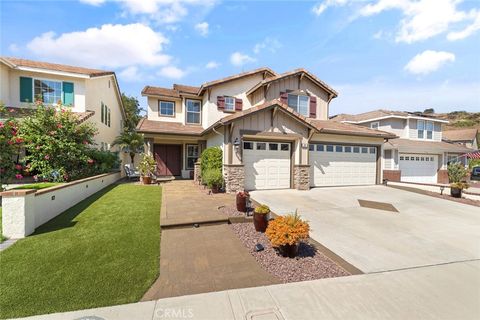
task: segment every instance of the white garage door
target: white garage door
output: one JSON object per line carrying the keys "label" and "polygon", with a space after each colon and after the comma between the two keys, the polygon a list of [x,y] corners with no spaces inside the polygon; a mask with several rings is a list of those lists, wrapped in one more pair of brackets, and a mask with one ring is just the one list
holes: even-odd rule
{"label": "white garage door", "polygon": [[310,144],[309,149],[309,153],[311,169],[311,186],[328,186],[351,185],[368,185],[376,183],[376,157],[377,147],[351,146],[346,146],[323,144]]}
{"label": "white garage door", "polygon": [[414,154],[404,154],[400,153],[399,163],[399,167],[401,171],[401,181],[409,182],[426,183],[437,183],[437,182],[438,155]]}
{"label": "white garage door", "polygon": [[274,189],[290,188],[290,168],[291,164],[290,157],[290,143],[262,142],[253,142],[245,141],[243,144],[243,159],[245,170],[245,190]]}

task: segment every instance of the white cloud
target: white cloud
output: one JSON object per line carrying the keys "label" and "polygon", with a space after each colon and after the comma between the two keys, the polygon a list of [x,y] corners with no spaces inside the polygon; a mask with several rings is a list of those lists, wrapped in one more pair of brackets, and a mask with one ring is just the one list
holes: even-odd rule
{"label": "white cloud", "polygon": [[101,5],[107,1],[105,0],[80,0],[80,2],[90,5],[97,6]]}
{"label": "white cloud", "polygon": [[212,61],[208,62],[205,66],[205,68],[210,69],[215,69],[219,67],[221,65],[217,62],[215,61]]}
{"label": "white cloud", "polygon": [[168,67],[164,67],[160,70],[159,75],[169,78],[174,79],[180,79],[186,75],[186,71],[180,69],[174,66],[166,66]]}
{"label": "white cloud", "polygon": [[277,39],[268,37],[263,40],[263,41],[258,43],[254,45],[253,51],[255,54],[259,54],[262,50],[267,50],[273,53],[274,53],[279,49],[283,46],[282,45]]}
{"label": "white cloud", "polygon": [[326,0],[324,1],[316,4],[311,10],[316,16],[320,16],[327,8],[335,6],[345,6],[343,5],[347,4],[348,0]]}
{"label": "white cloud", "polygon": [[19,51],[20,51],[20,49],[16,43],[13,43],[8,46],[8,50],[13,53],[15,53]]}
{"label": "white cloud", "polygon": [[125,81],[132,82],[141,81],[143,80],[143,76],[141,75],[137,66],[132,66],[128,67],[123,70],[118,74],[119,78]]}
{"label": "white cloud", "polygon": [[202,36],[207,36],[209,32],[209,24],[207,22],[203,22],[195,25],[195,30]]}
{"label": "white cloud", "polygon": [[146,25],[136,23],[125,25],[118,25],[107,24],[97,28],[90,28],[84,31],[65,33],[58,36],[53,32],[47,32],[35,38],[27,44],[27,48],[36,55],[47,60],[84,66],[117,68],[135,65],[162,66],[170,63],[171,57],[162,52],[164,45],[169,41],[160,33],[156,32]]}
{"label": "white cloud", "polygon": [[462,30],[460,31],[453,31],[449,33],[448,32],[447,39],[451,41],[460,40],[468,37],[473,34],[477,31],[480,30],[480,10],[476,11],[477,10],[472,10],[469,14],[469,15],[473,20],[472,24],[469,25]]}
{"label": "white cloud", "polygon": [[242,65],[249,63],[254,62],[257,60],[256,59],[240,52],[234,52],[230,57],[230,62],[235,66],[244,66]]}
{"label": "white cloud", "polygon": [[379,40],[377,39],[381,39],[384,35],[383,31],[381,30],[379,30],[379,31],[374,34],[373,33],[373,38]]}
{"label": "white cloud", "polygon": [[442,51],[437,51],[427,50],[419,54],[418,54],[408,62],[404,69],[409,72],[413,74],[427,74],[437,70],[441,67],[446,63],[455,61],[455,56],[453,53]]}
{"label": "white cloud", "polygon": [[448,31],[453,24],[464,21],[470,18],[465,12],[457,9],[457,6],[462,0],[422,0],[418,1],[408,0],[379,0],[375,3],[364,6],[360,11],[360,15],[365,16],[372,16],[388,10],[400,10],[403,14],[396,37],[397,42],[411,43],[424,40]]}

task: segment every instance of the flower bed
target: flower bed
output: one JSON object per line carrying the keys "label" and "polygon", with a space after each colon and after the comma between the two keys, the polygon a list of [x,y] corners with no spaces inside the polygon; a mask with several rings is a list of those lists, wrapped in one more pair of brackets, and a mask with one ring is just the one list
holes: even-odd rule
{"label": "flower bed", "polygon": [[[298,258],[291,258],[283,257],[274,249],[264,233],[256,232],[253,223],[237,223],[230,225],[233,231],[260,265],[265,270],[285,283],[351,275],[349,273],[314,247],[306,243],[300,243]],[[254,247],[259,242],[265,249],[259,252],[254,251]]]}

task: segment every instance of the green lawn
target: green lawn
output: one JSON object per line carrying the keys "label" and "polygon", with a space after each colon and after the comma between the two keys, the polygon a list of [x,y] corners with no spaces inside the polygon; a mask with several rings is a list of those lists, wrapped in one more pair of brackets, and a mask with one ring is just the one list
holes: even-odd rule
{"label": "green lawn", "polygon": [[[1,243],[6,239],[3,237],[2,230],[2,209],[0,206],[0,243]],[[0,268],[1,266],[1,260],[0,262]]]}
{"label": "green lawn", "polygon": [[129,184],[121,184],[108,187],[73,207],[37,229],[35,234],[19,241],[9,248],[0,253],[0,318],[17,317],[137,302],[156,279],[159,273],[160,233],[159,219],[161,196],[161,188],[154,186],[141,186]]}
{"label": "green lawn", "polygon": [[50,182],[42,182],[40,183],[36,183],[24,185],[13,188],[14,189],[34,189],[38,190],[47,188],[61,184],[62,183]]}

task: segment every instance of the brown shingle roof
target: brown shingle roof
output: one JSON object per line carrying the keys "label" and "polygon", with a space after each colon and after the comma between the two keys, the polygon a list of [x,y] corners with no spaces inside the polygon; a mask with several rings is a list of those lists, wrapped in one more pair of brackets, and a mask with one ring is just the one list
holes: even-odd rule
{"label": "brown shingle roof", "polygon": [[247,95],[252,93],[261,87],[267,84],[284,78],[298,75],[303,74],[310,78],[314,82],[325,90],[330,93],[336,98],[339,94],[332,88],[327,84],[305,69],[300,68],[294,70],[277,75],[266,79],[260,82],[251,89],[247,91]]}
{"label": "brown shingle roof", "polygon": [[468,148],[458,144],[449,143],[441,141],[426,141],[397,138],[395,139],[389,140],[385,146],[399,149],[399,151],[410,152],[417,151],[422,153],[437,152],[439,153],[444,152],[451,152],[462,153],[471,152],[472,150]]}
{"label": "brown shingle roof", "polygon": [[14,67],[26,67],[56,71],[73,73],[87,75],[94,77],[113,74],[115,73],[112,71],[107,71],[103,70],[80,67],[53,63],[36,61],[25,59],[16,58],[10,57],[1,57],[1,59]]}
{"label": "brown shingle roof", "polygon": [[397,137],[397,136],[391,133],[383,131],[368,128],[351,124],[344,123],[330,120],[319,120],[309,119],[309,122],[313,124],[320,133],[343,134],[359,136],[363,136],[378,137],[387,138],[391,139]]}
{"label": "brown shingle roof", "polygon": [[473,141],[476,137],[478,133],[478,129],[474,128],[472,129],[465,129],[455,130],[443,131],[443,139],[450,141]]}
{"label": "brown shingle roof", "polygon": [[337,121],[360,122],[366,121],[379,118],[391,116],[403,117],[407,117],[412,116],[435,120],[444,120],[438,118],[434,116],[428,116],[423,114],[419,114],[410,112],[396,111],[381,109],[377,109],[379,110],[375,110],[367,112],[354,115],[350,114],[341,114],[331,117],[331,120]]}
{"label": "brown shingle roof", "polygon": [[87,110],[86,112],[74,112],[74,115],[77,116],[78,120],[78,123],[81,123],[85,121],[91,117],[95,114],[95,112],[91,110]]}
{"label": "brown shingle roof", "polygon": [[157,121],[149,120],[143,117],[137,125],[136,130],[142,133],[159,133],[168,134],[187,135],[191,135],[200,136],[204,130],[201,126],[197,125],[184,125],[180,123],[161,121]]}
{"label": "brown shingle roof", "polygon": [[173,87],[174,90],[176,90],[181,93],[186,93],[196,95],[200,89],[200,87],[177,84],[174,84]]}
{"label": "brown shingle roof", "polygon": [[[33,115],[36,111],[36,108],[26,107],[10,107],[0,110],[0,119],[6,119],[10,117],[19,119]],[[86,112],[72,112],[74,116],[76,116],[78,120],[78,123],[81,123],[93,116],[95,112],[91,110],[87,110]]]}
{"label": "brown shingle roof", "polygon": [[141,95],[146,95],[163,96],[176,98],[180,98],[180,95],[178,91],[174,89],[164,88],[161,87],[145,86],[141,93],[143,94]]}

